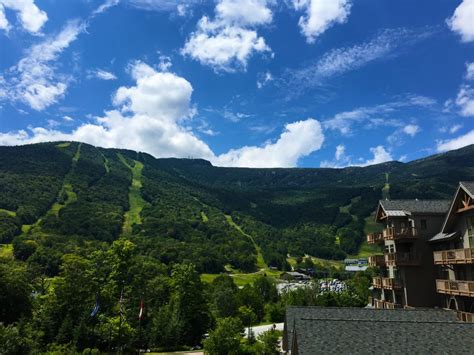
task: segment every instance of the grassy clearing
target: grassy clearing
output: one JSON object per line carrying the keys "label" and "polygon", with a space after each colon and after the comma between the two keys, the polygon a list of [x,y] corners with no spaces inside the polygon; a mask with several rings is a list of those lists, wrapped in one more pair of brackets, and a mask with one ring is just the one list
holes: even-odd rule
{"label": "grassy clearing", "polygon": [[64,143],[60,143],[55,146],[58,148],[65,148],[69,147],[71,143],[69,142],[62,142]]}
{"label": "grassy clearing", "polygon": [[[254,283],[256,279],[260,276],[265,275],[270,278],[277,279],[280,277],[281,271],[271,270],[261,270],[257,272],[253,273],[241,273],[229,272],[229,276],[233,278],[234,281],[237,286],[242,287],[248,284]],[[201,281],[207,283],[212,283],[214,279],[218,277],[221,274],[201,274]]]}
{"label": "grassy clearing", "polygon": [[260,269],[268,269],[268,267],[265,262],[263,256],[261,252],[261,249],[256,243],[252,236],[246,233],[235,223],[230,215],[225,215],[225,217],[229,225],[236,229],[238,231],[244,236],[248,238],[252,243],[254,246],[257,253],[257,267]]}
{"label": "grassy clearing", "polygon": [[123,235],[131,235],[133,225],[142,223],[141,219],[140,214],[142,210],[148,203],[142,198],[141,191],[142,184],[141,179],[144,166],[141,162],[134,160],[134,166],[132,167],[125,159],[121,154],[117,154],[122,163],[130,169],[132,173],[132,182],[129,189],[129,210],[125,213],[124,218],[124,222],[122,232]]}
{"label": "grassy clearing", "polygon": [[16,212],[14,211],[7,210],[5,209],[1,209],[0,207],[0,214],[5,214],[11,217],[15,217],[16,216]]}
{"label": "grassy clearing", "polygon": [[13,245],[11,244],[0,244],[0,258],[7,259],[13,259]]}
{"label": "grassy clearing", "polygon": [[57,202],[53,204],[53,205],[48,213],[53,214],[57,217],[59,216],[59,211],[63,208],[67,206],[69,204],[75,201],[77,201],[77,195],[73,190],[73,186],[69,183],[65,183],[62,190],[60,194],[62,197],[65,193],[66,198],[64,202],[62,203]]}
{"label": "grassy clearing", "polygon": [[203,223],[207,223],[209,220],[208,216],[202,211],[201,212],[201,216]]}

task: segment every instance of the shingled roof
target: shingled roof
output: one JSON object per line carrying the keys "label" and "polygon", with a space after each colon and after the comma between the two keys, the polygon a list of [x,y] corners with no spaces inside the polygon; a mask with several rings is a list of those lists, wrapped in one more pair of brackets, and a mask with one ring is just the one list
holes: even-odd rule
{"label": "shingled roof", "polygon": [[471,196],[472,198],[474,195],[474,181],[461,181],[460,184]]}
{"label": "shingled roof", "polygon": [[474,324],[459,322],[454,312],[437,309],[398,309],[394,310],[384,309],[350,308],[310,307],[289,307],[286,311],[284,343],[286,350],[291,350],[293,339],[296,346],[293,353],[301,355],[320,353],[349,353],[354,354],[383,353],[450,353],[457,354],[468,353],[474,345]]}
{"label": "shingled roof", "polygon": [[404,211],[413,214],[423,213],[430,214],[445,214],[449,209],[451,200],[422,200],[414,199],[412,200],[380,200],[380,204],[385,212],[392,211]]}

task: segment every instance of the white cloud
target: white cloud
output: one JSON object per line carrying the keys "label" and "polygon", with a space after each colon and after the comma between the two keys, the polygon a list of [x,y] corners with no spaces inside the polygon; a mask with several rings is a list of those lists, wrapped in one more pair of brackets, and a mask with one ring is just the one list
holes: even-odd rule
{"label": "white cloud", "polygon": [[191,34],[181,51],[182,55],[187,55],[203,64],[211,67],[216,71],[234,72],[241,69],[245,70],[249,59],[255,53],[271,52],[263,37],[259,36],[253,27],[269,23],[272,19],[272,13],[268,6],[270,1],[262,0],[242,0],[236,1],[220,0],[215,7],[216,16],[214,20],[210,20],[207,16],[202,17],[197,24],[197,30]]}
{"label": "white cloud", "polygon": [[447,22],[451,30],[459,34],[463,42],[469,42],[474,41],[474,0],[463,0],[461,4],[456,8],[453,15]]}
{"label": "white cloud", "polygon": [[467,85],[462,85],[455,100],[456,104],[460,109],[460,115],[465,116],[474,116],[474,89]]}
{"label": "white cloud", "polygon": [[386,148],[380,145],[369,149],[371,150],[369,151],[373,154],[373,158],[366,161],[362,166],[366,166],[371,165],[378,164],[390,161],[394,160],[393,159],[390,153],[384,149]]}
{"label": "white cloud", "polygon": [[412,137],[414,137],[420,130],[419,126],[418,125],[410,124],[403,127],[403,132],[408,135]]}
{"label": "white cloud", "polygon": [[159,61],[158,68],[163,72],[167,71],[171,68],[172,64],[171,59],[169,56],[164,55],[160,55],[159,57]]}
{"label": "white cloud", "polygon": [[299,26],[308,43],[313,43],[319,35],[320,35],[333,25],[345,23],[350,13],[351,4],[351,0],[292,0],[294,8],[297,10],[303,10],[307,13],[299,19]]}
{"label": "white cloud", "polygon": [[263,87],[274,79],[271,73],[269,72],[264,73],[266,74],[260,75],[260,77],[257,81],[257,88],[259,89],[263,88]]}
{"label": "white cloud", "polygon": [[453,126],[449,129],[449,131],[452,135],[453,134],[460,130],[463,126],[459,124],[457,124]]}
{"label": "white cloud", "polygon": [[474,130],[471,130],[471,131],[461,136],[448,140],[442,140],[437,142],[437,150],[438,152],[442,152],[461,148],[468,145],[474,144]]}
{"label": "white cloud", "polygon": [[95,78],[108,81],[109,80],[116,80],[117,78],[114,74],[105,70],[100,69],[97,69],[89,71],[87,76],[89,79],[94,78]]}
{"label": "white cloud", "polygon": [[[268,143],[260,147],[247,146],[216,156],[205,142],[201,140],[188,128],[183,124],[193,116],[195,111],[191,104],[192,86],[186,79],[169,72],[160,72],[142,62],[137,61],[131,65],[130,72],[136,83],[130,87],[120,87],[113,96],[114,110],[106,111],[103,117],[96,117],[93,123],[82,124],[70,133],[64,133],[55,128],[57,122],[50,122],[49,128],[39,127],[29,128],[29,132],[23,130],[14,132],[0,133],[0,145],[16,145],[48,141],[67,140],[80,141],[103,147],[124,148],[147,152],[157,157],[186,157],[191,156],[207,159],[217,165],[231,166],[268,167],[284,167],[295,166],[299,159],[319,149],[324,140],[320,123],[312,118],[287,124],[284,131],[275,143]],[[218,133],[202,125],[201,133],[211,135]],[[70,121],[69,116],[62,118],[66,121]]]}
{"label": "white cloud", "polygon": [[288,87],[289,94],[290,98],[305,92],[311,88],[320,87],[330,78],[341,75],[360,68],[372,62],[388,58],[392,58],[403,53],[403,49],[416,43],[430,36],[435,32],[432,29],[426,28],[419,30],[414,30],[403,28],[396,29],[385,29],[381,31],[373,38],[366,42],[348,47],[342,47],[330,50],[317,60],[303,67],[296,69],[290,69],[285,72],[281,80],[283,85]]}
{"label": "white cloud", "polygon": [[121,1],[119,0],[107,0],[95,10],[93,11],[92,16],[94,16],[102,13],[106,11],[110,8],[116,6]]}
{"label": "white cloud", "polygon": [[27,52],[28,54],[19,61],[17,65],[10,69],[7,73],[8,80],[0,81],[0,91],[3,90],[6,94],[3,99],[7,99],[11,101],[20,101],[28,105],[35,110],[40,111],[57,102],[65,93],[67,89],[70,77],[56,73],[56,69],[55,62],[58,57],[78,36],[83,31],[85,27],[83,23],[76,21],[70,21],[56,36],[46,39],[38,44],[32,46]]}
{"label": "white cloud", "polygon": [[73,118],[67,115],[65,115],[64,117],[63,115],[63,120],[67,122],[73,122],[74,120]]}
{"label": "white cloud", "polygon": [[341,144],[336,147],[335,158],[335,159],[339,161],[344,156],[345,152],[345,146]]}
{"label": "white cloud", "polygon": [[246,146],[239,149],[233,149],[228,152],[217,157],[214,164],[224,166],[247,167],[289,167],[296,166],[299,159],[310,154],[315,151],[319,150],[324,140],[324,135],[320,124],[317,120],[309,118],[309,119],[286,124],[284,131],[276,142],[272,143],[268,143],[261,147],[250,146]]}
{"label": "white cloud", "polygon": [[474,80],[474,62],[471,62],[466,64],[466,74],[465,76],[466,80]]}
{"label": "white cloud", "polygon": [[37,34],[41,29],[48,19],[46,12],[38,8],[34,1],[35,0],[0,0],[0,28],[7,31],[11,28],[5,16],[4,9],[9,9],[17,12],[17,18],[23,28],[27,31],[33,34]]}
{"label": "white cloud", "polygon": [[[363,124],[365,129],[372,129],[380,126],[384,126],[400,128],[404,126],[403,121],[396,119],[392,119],[388,116],[395,114],[403,109],[409,108],[413,109],[428,108],[432,105],[434,100],[428,97],[416,95],[409,95],[397,99],[399,100],[383,104],[367,107],[360,107],[350,111],[346,111],[338,113],[328,120],[323,121],[324,128],[333,130],[337,130],[343,135],[352,135],[354,124]],[[416,134],[414,125],[409,125],[405,128],[412,133]]]}
{"label": "white cloud", "polygon": [[342,168],[352,164],[351,161],[351,157],[346,155],[346,147],[342,144],[341,144],[337,146],[335,151],[334,160],[332,161],[324,160],[326,161],[321,161],[320,166],[320,167],[325,168]]}

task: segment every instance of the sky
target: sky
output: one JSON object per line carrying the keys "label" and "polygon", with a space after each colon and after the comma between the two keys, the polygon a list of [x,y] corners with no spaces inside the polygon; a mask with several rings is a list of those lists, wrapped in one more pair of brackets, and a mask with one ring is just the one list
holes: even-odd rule
{"label": "sky", "polygon": [[125,148],[149,153],[156,157],[204,158],[219,166],[252,167],[330,167],[363,166],[394,160],[406,162],[474,143],[474,0],[85,0],[0,0],[0,145],[17,145],[49,141],[80,141],[103,147]]}

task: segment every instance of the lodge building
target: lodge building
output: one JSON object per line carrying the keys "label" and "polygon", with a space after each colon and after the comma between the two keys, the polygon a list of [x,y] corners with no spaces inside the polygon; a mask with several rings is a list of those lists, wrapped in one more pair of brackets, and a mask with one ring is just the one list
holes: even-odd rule
{"label": "lodge building", "polygon": [[384,226],[383,231],[367,235],[367,243],[383,245],[384,254],[369,257],[369,265],[380,268],[380,275],[373,278],[373,295],[369,301],[374,308],[384,309],[422,307],[438,307],[455,310],[461,320],[474,322],[474,182],[460,182],[458,188],[452,201],[438,200],[381,200],[377,208],[376,221]]}

